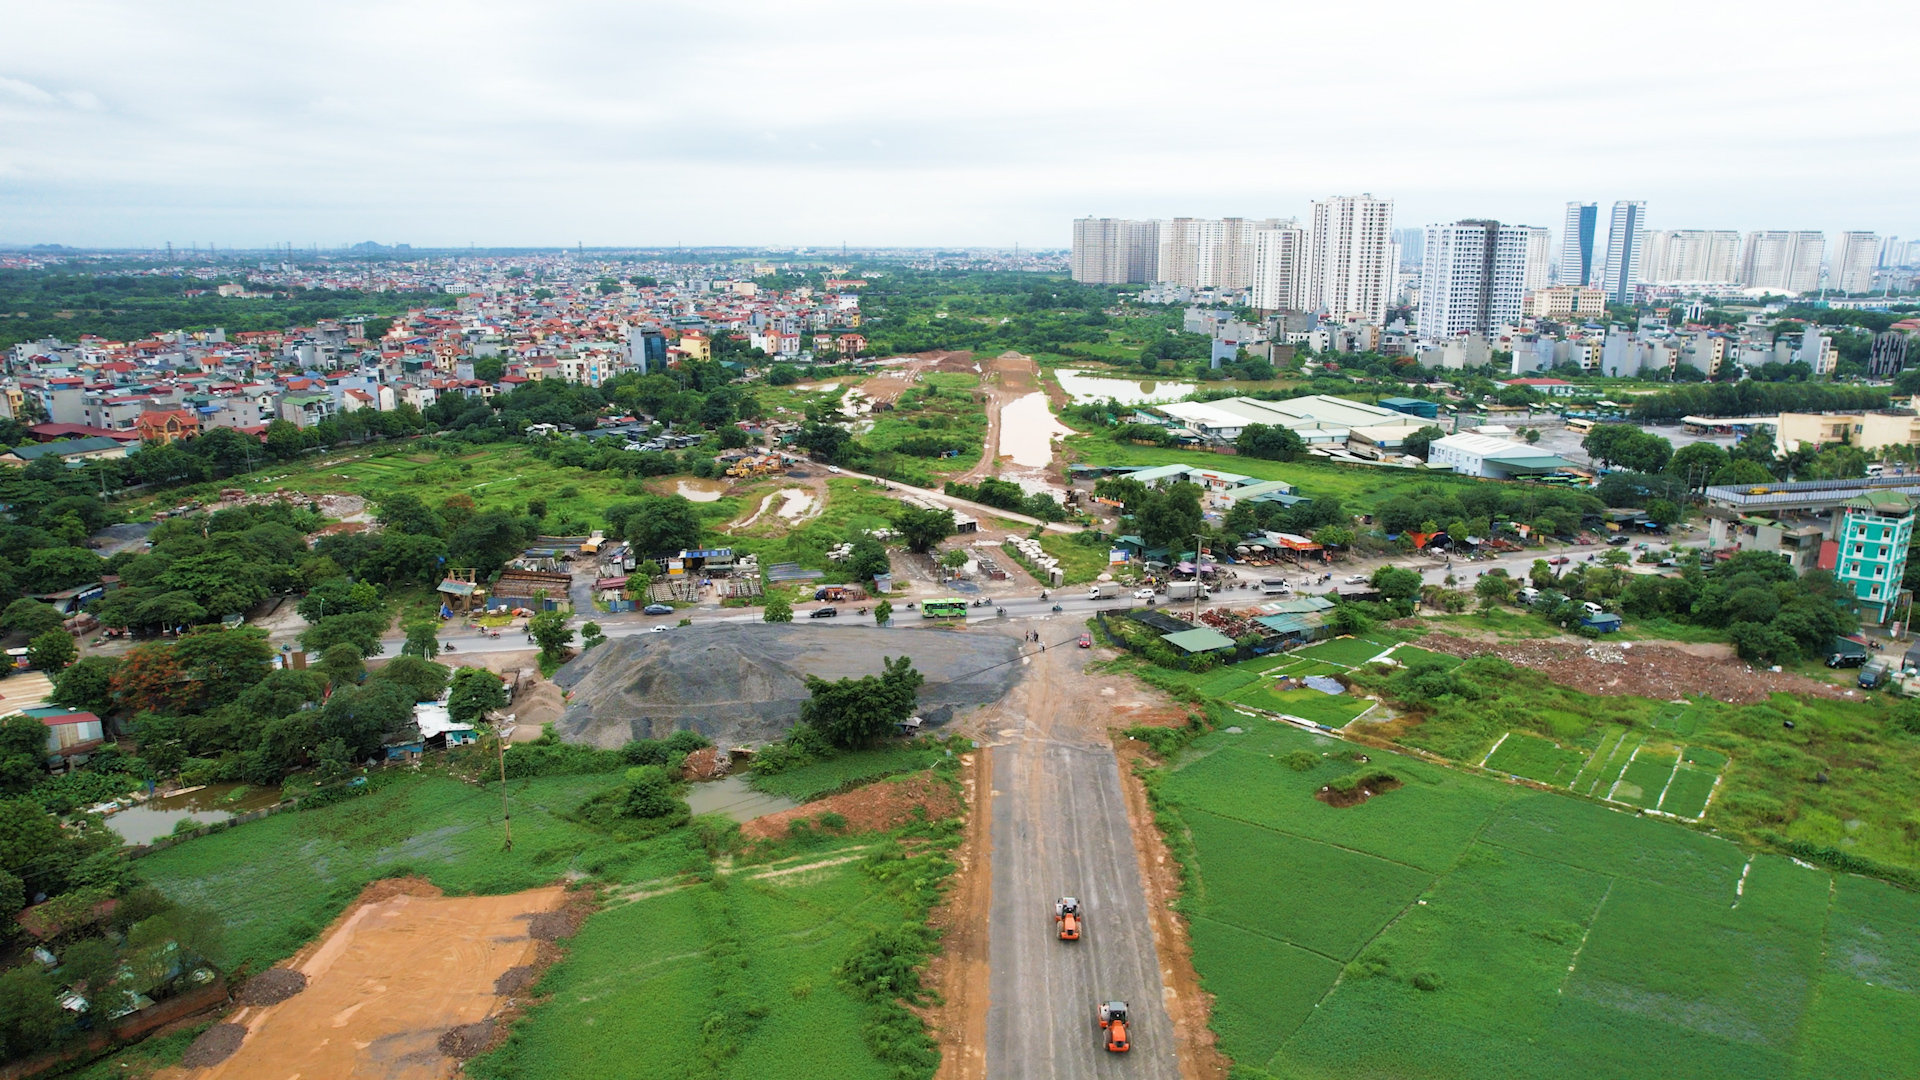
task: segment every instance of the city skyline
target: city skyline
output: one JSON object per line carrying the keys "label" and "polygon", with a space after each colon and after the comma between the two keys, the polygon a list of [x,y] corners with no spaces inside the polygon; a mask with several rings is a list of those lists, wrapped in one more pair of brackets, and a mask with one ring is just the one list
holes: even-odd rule
{"label": "city skyline", "polygon": [[[1607,67],[1523,78],[1509,65],[1463,66],[1409,94],[1392,67],[1355,65],[1339,50],[1305,50],[1284,65],[1209,63],[1224,24],[1241,40],[1317,40],[1352,33],[1346,12],[1239,5],[1205,21],[1173,19],[1146,5],[976,3],[952,12],[854,1],[801,10],[757,2],[716,10],[562,2],[536,9],[500,4],[327,5],[238,18],[211,0],[156,6],[107,0],[87,5],[11,5],[0,55],[0,242],[146,248],[192,239],[240,248],[401,240],[419,247],[837,245],[1067,248],[1073,217],[1295,216],[1330,191],[1390,192],[1398,221],[1424,224],[1473,217],[1555,226],[1568,199],[1647,201],[1651,228],[1920,232],[1909,184],[1920,150],[1898,119],[1862,105],[1907,97],[1898,43],[1920,20],[1911,10],[1842,2],[1794,33],[1796,52],[1849,57],[1847,80],[1783,80],[1773,64],[1784,5],[1727,19],[1712,10],[1631,6],[1617,18],[1486,3],[1472,17],[1434,21],[1392,8],[1365,27],[1370,55],[1407,58],[1481,49],[1486,25],[1523,25],[1541,40],[1577,40]],[[1314,95],[1336,99],[1357,122],[1295,138],[1250,104]],[[1191,115],[1211,101],[1232,102],[1236,140]],[[1667,40],[1712,42],[1685,60],[1645,40],[1650,24]],[[950,77],[924,74],[928,59],[963,58]],[[1737,170],[1761,138],[1767,167]]]}

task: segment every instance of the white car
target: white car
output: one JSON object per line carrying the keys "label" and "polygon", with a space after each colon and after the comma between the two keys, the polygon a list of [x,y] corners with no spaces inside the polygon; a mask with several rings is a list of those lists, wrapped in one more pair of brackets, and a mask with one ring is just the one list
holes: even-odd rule
{"label": "white car", "polygon": [[1132,594],[1134,599],[1143,600],[1154,598],[1155,594],[1152,589],[1141,589],[1136,591]]}
{"label": "white car", "polygon": [[656,625],[651,628],[651,633],[664,633],[670,628],[665,625]]}
{"label": "white car", "polygon": [[842,471],[839,467],[829,465],[828,471],[833,474],[838,474]]}

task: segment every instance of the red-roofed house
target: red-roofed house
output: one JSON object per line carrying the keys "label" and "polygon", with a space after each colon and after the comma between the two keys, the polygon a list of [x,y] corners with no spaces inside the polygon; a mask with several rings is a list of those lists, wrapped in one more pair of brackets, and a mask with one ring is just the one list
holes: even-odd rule
{"label": "red-roofed house", "polygon": [[135,421],[134,430],[145,443],[152,444],[165,444],[199,435],[200,423],[197,414],[187,410],[151,410],[140,414]]}
{"label": "red-roofed house", "polygon": [[104,742],[104,729],[102,719],[89,711],[41,716],[41,720],[48,730],[47,754],[63,756],[85,753]]}

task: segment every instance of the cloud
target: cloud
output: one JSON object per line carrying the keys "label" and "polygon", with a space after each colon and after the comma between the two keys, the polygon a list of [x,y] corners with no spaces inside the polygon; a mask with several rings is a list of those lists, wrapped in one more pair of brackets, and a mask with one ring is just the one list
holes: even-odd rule
{"label": "cloud", "polygon": [[39,105],[53,104],[56,100],[53,95],[26,81],[0,76],[0,91],[16,99]]}

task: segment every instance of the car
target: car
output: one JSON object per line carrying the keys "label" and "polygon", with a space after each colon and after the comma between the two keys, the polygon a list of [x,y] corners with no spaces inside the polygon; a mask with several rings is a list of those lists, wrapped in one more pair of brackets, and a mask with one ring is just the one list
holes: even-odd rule
{"label": "car", "polygon": [[1550,565],[1563,565],[1567,564],[1571,561],[1569,557],[1562,555],[1552,557],[1547,560]]}
{"label": "car", "polygon": [[647,605],[642,612],[647,615],[672,615],[675,609],[670,605],[662,603],[655,603]]}
{"label": "car", "polygon": [[1155,594],[1152,589],[1139,589],[1132,594],[1134,599],[1143,600],[1154,598]]}
{"label": "car", "polygon": [[1078,640],[1078,647],[1084,649],[1089,649],[1092,643],[1090,635],[1083,633]]}
{"label": "car", "polygon": [[1610,545],[1617,545],[1631,542],[1631,537],[1624,535],[1616,535],[1609,538],[1606,542]]}
{"label": "car", "polygon": [[1357,574],[1349,576],[1344,579],[1344,584],[1354,585],[1365,584],[1369,583],[1370,579],[1368,575],[1363,575]]}
{"label": "car", "polygon": [[828,470],[831,474],[839,474],[842,470],[837,466],[833,466],[829,465]]}
{"label": "car", "polygon": [[837,616],[838,612],[837,608],[829,606],[814,609],[810,612],[808,617],[813,619],[830,618]]}
{"label": "car", "polygon": [[656,625],[651,628],[651,633],[664,633],[668,631],[669,627],[662,625]]}

